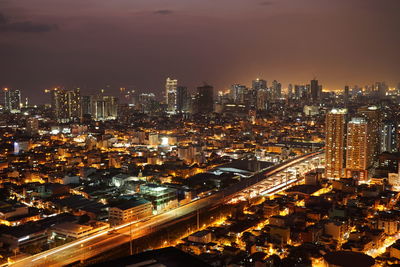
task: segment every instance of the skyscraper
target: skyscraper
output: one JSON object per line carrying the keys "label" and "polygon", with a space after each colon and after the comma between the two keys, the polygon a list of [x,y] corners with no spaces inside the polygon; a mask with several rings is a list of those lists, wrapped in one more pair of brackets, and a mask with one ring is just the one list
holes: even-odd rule
{"label": "skyscraper", "polygon": [[346,177],[350,178],[354,178],[364,180],[367,178],[367,170],[369,166],[368,157],[369,152],[368,139],[368,126],[367,121],[363,118],[353,118],[348,124],[347,134],[346,155]]}
{"label": "skyscraper", "polygon": [[212,113],[214,109],[214,96],[213,87],[209,85],[203,85],[205,86],[197,87],[198,93],[197,97],[198,105],[198,112],[201,113]]}
{"label": "skyscraper", "polygon": [[398,144],[397,127],[396,123],[393,121],[387,121],[383,122],[380,128],[380,134],[379,132],[380,138],[380,152],[388,152],[392,153],[398,151]]}
{"label": "skyscraper", "polygon": [[344,88],[344,92],[343,96],[344,106],[346,107],[348,106],[349,96],[349,87],[347,84]]}
{"label": "skyscraper", "polygon": [[321,94],[320,89],[321,88],[318,83],[318,80],[314,80],[316,79],[312,80],[311,79],[310,86],[310,93],[312,101],[318,101],[320,97]]}
{"label": "skyscraper", "polygon": [[5,102],[4,100],[5,108],[5,109],[9,111],[10,112],[19,112],[21,108],[21,94],[20,90],[14,90],[7,88],[5,88],[4,91],[4,96]]}
{"label": "skyscraper", "polygon": [[39,130],[39,122],[37,118],[31,117],[27,119],[26,124],[26,130],[28,134],[33,135],[37,134]]}
{"label": "skyscraper", "polygon": [[177,90],[178,80],[176,79],[170,79],[169,76],[166,80],[165,89],[165,95],[166,99],[167,109],[169,112],[175,112],[176,110],[176,106]]}
{"label": "skyscraper", "polygon": [[345,122],[345,118],[347,111],[346,109],[332,109],[326,116],[326,138],[325,161],[325,176],[330,179],[338,179],[343,177],[344,155],[344,146]]}
{"label": "skyscraper", "polygon": [[[247,91],[248,91],[247,87],[244,85],[239,84],[235,84],[231,86],[231,96],[232,100],[236,103],[240,103],[243,104],[245,100],[245,96]],[[254,81],[253,82],[254,84]]]}
{"label": "skyscraper", "polygon": [[80,118],[81,114],[81,104],[80,89],[78,88],[71,90],[67,91],[59,88],[52,89],[52,95],[51,97],[53,114],[54,118],[59,122],[65,123]]}
{"label": "skyscraper", "polygon": [[176,97],[176,111],[180,113],[189,111],[188,110],[188,92],[187,87],[182,86],[178,86],[177,88]]}
{"label": "skyscraper", "polygon": [[272,99],[277,99],[281,97],[281,83],[277,82],[279,81],[274,80],[272,83],[271,93],[272,97]]}
{"label": "skyscraper", "polygon": [[257,79],[252,81],[252,89],[257,90],[263,89],[267,89],[267,82],[268,81],[264,80],[257,78]]}
{"label": "skyscraper", "polygon": [[379,131],[381,123],[381,112],[379,108],[375,106],[369,106],[367,107],[363,107],[358,109],[357,111],[360,117],[363,117],[367,122],[369,126],[368,135],[368,150],[369,152],[367,158],[367,166],[371,166],[377,158],[379,150]]}

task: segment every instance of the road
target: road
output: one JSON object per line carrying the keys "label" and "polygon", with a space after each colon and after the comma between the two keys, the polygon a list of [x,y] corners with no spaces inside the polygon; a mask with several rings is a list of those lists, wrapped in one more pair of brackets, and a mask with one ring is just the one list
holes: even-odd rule
{"label": "road", "polygon": [[[311,160],[320,158],[322,153],[312,153],[289,161],[256,174],[265,176],[263,180],[241,191],[229,196],[225,196],[221,193],[217,193],[194,201],[170,211],[157,215],[151,217],[141,221],[132,222],[115,227],[113,233],[107,230],[99,232],[90,236],[76,240],[59,247],[22,259],[11,264],[13,267],[42,266],[60,266],[69,264],[78,261],[83,261],[88,258],[95,256],[125,243],[129,242],[131,232],[134,239],[141,237],[174,223],[179,219],[185,216],[192,214],[198,210],[207,207],[215,206],[232,200],[239,200],[246,195],[247,197],[253,197],[257,195],[265,195],[282,189],[294,182],[299,181],[296,177],[297,173],[302,173],[306,171]],[[284,171],[287,178],[282,179],[282,176],[277,176]]]}

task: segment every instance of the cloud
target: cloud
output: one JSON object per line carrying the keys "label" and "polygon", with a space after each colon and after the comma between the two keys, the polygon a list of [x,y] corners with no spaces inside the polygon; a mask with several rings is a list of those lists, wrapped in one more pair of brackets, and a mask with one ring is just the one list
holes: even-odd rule
{"label": "cloud", "polygon": [[0,13],[0,32],[8,32],[29,33],[34,33],[49,32],[57,29],[59,27],[55,24],[45,24],[35,23],[31,21],[13,22],[9,22],[9,20],[4,16],[5,15]]}
{"label": "cloud", "polygon": [[163,15],[169,15],[173,13],[173,11],[171,10],[164,9],[162,10],[158,10],[154,12],[154,14]]}

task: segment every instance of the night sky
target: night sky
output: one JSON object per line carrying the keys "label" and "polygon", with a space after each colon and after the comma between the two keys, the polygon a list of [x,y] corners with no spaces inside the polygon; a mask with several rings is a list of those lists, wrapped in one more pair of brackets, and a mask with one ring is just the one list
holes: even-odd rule
{"label": "night sky", "polygon": [[400,80],[400,0],[173,0],[0,0],[0,86],[20,89],[35,102],[42,102],[44,94],[38,92],[56,86],[79,86],[92,92],[108,84],[114,87],[138,88],[142,92],[150,91],[161,94],[165,78],[169,76],[179,79],[180,84],[193,88],[206,82],[219,89],[227,88],[233,83],[249,84],[252,79],[259,77],[271,81],[276,78],[285,88],[288,83],[305,83],[314,77],[318,78],[326,89],[340,89],[346,84],[362,86],[377,81],[385,81],[395,87]]}

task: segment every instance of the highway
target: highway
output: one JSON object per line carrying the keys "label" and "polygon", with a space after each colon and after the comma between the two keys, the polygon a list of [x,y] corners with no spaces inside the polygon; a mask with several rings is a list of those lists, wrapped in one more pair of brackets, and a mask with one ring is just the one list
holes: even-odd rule
{"label": "highway", "polygon": [[[128,242],[132,232],[132,240],[141,237],[175,223],[179,219],[192,214],[198,210],[208,207],[215,206],[228,202],[234,202],[248,199],[260,195],[267,195],[282,190],[291,184],[298,181],[297,174],[301,175],[317,164],[322,156],[322,151],[305,155],[261,171],[255,174],[264,176],[261,181],[244,189],[232,195],[225,195],[220,192],[211,195],[197,200],[177,208],[143,220],[124,224],[114,228],[114,231],[105,230],[84,238],[79,239],[66,244],[44,252],[30,256],[12,263],[11,266],[19,267],[36,266],[63,266],[77,261],[81,261],[100,254],[106,251]],[[281,174],[284,173],[285,177]]]}

